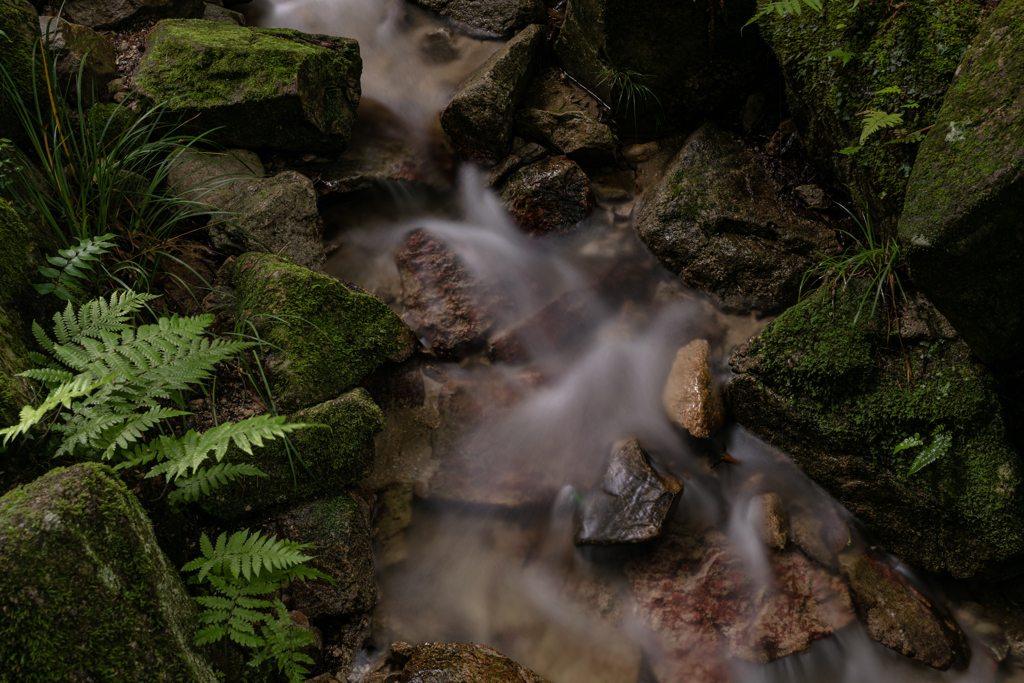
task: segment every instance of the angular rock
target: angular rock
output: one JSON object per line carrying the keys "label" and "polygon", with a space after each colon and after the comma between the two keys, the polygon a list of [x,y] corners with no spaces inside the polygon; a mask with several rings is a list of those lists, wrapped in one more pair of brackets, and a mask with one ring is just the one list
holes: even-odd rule
{"label": "angular rock", "polygon": [[454,251],[444,241],[422,229],[417,229],[411,233],[394,257],[401,277],[403,300],[406,310],[405,321],[426,343],[431,352],[442,358],[460,359],[482,348],[493,323],[493,315],[501,300],[477,274],[469,271]]}
{"label": "angular rock", "polygon": [[408,328],[392,310],[378,298],[330,277],[305,269],[282,256],[249,253],[240,257],[220,278],[233,287],[238,319],[252,321],[263,339],[274,346],[263,355],[262,362],[276,404],[281,411],[289,412],[334,398],[353,386],[387,360],[400,361],[408,357],[416,347]]}
{"label": "angular rock", "polygon": [[171,191],[182,198],[201,203],[216,211],[226,211],[236,202],[240,193],[255,179],[264,177],[264,166],[256,153],[242,149],[231,149],[222,154],[206,154],[190,148],[180,152],[167,177],[167,183]]}
{"label": "angular rock", "polygon": [[[199,505],[209,513],[224,519],[229,519],[273,505],[297,503],[327,492],[337,492],[367,476],[372,468],[374,456],[374,439],[384,426],[383,415],[364,389],[356,389],[337,398],[289,415],[290,421],[304,423],[311,426],[288,435],[294,450],[287,448],[283,439],[277,439],[253,448],[253,455],[246,454],[233,444],[225,456],[229,462],[253,464],[267,475],[246,485],[243,481],[218,489],[211,495],[201,499]],[[296,452],[303,462],[294,462]]]}
{"label": "angular rock", "polygon": [[206,21],[211,21],[231,24],[239,26],[245,26],[246,22],[245,15],[241,13],[210,2],[205,2],[202,19]]}
{"label": "angular rock", "polygon": [[787,212],[779,202],[767,172],[753,160],[752,155],[722,131],[709,122],[692,134],[671,164],[662,181],[645,192],[644,203],[637,216],[637,232],[651,251],[689,286],[718,297],[727,312],[776,312],[797,301],[802,274],[828,254],[839,250],[832,230]]}
{"label": "angular rock", "polygon": [[424,643],[413,647],[405,643],[395,643],[381,667],[364,679],[365,683],[396,683],[400,681],[408,683],[426,683],[448,681],[463,683],[548,683],[544,679],[493,649],[484,645],[455,643]]}
{"label": "angular rock", "polygon": [[169,20],[160,22],[147,38],[147,47],[133,81],[138,92],[158,102],[166,103],[171,111],[188,119],[199,116],[190,124],[204,132],[219,128],[210,138],[225,145],[252,148],[266,147],[296,151],[345,151],[361,94],[359,81],[362,65],[356,41],[345,38],[308,34],[286,29],[245,28],[224,23],[195,20]]}
{"label": "angular rock", "polygon": [[494,163],[505,157],[511,148],[515,111],[534,72],[543,42],[543,28],[537,25],[532,25],[519,33],[467,78],[441,113],[441,125],[462,158],[466,159]]}
{"label": "angular rock", "polygon": [[776,550],[784,550],[788,540],[789,526],[784,505],[781,497],[776,492],[759,495],[756,505],[760,508],[762,524],[761,529],[761,537],[767,546]]}
{"label": "angular rock", "polygon": [[[853,280],[847,289],[819,291],[785,312],[734,354],[731,364],[736,373],[728,388],[731,408],[740,424],[789,455],[797,465],[860,520],[884,548],[915,567],[964,579],[978,574],[1006,578],[1021,572],[1017,559],[1024,551],[1024,504],[1020,492],[1022,473],[1019,456],[1007,434],[1007,420],[990,371],[975,361],[964,342],[932,337],[894,347],[887,333],[889,323],[881,307],[872,313],[870,301],[861,309],[862,286]],[[928,448],[944,433],[951,439],[939,458],[913,475],[907,473],[922,447],[893,452],[898,443],[917,434]]]}
{"label": "angular rock", "polygon": [[965,669],[970,660],[971,650],[966,637],[952,616],[941,612],[932,601],[915,588],[888,564],[866,554],[858,557],[844,552],[840,558],[858,616],[871,637],[889,648],[943,671],[950,668]]}
{"label": "angular rock", "polygon": [[429,10],[449,17],[455,21],[477,29],[504,36],[510,35],[532,23],[542,23],[547,21],[544,0],[416,0],[417,4]]}
{"label": "angular rock", "polygon": [[190,646],[197,621],[197,611],[177,571],[157,545],[153,527],[137,499],[107,466],[91,463],[55,469],[25,487],[14,489],[0,499],[0,656],[0,667],[6,680],[29,681],[57,680],[192,681],[214,683],[217,679],[207,662]]}
{"label": "angular rock", "polygon": [[714,382],[710,367],[710,347],[708,341],[700,339],[691,342],[678,350],[663,391],[662,402],[666,413],[672,422],[697,438],[708,439],[714,434],[724,421],[725,413],[723,402]]}
{"label": "angular rock", "polygon": [[506,208],[520,227],[531,234],[571,231],[593,209],[594,199],[587,176],[576,163],[564,156],[550,157],[521,168],[511,173],[499,190],[499,195]]}
{"label": "angular rock", "polygon": [[321,238],[323,222],[317,208],[316,194],[311,179],[295,171],[285,171],[271,178],[259,178],[238,185],[234,200],[228,208],[236,214],[224,220],[214,220],[208,227],[211,242],[215,248],[229,254],[236,254],[248,251],[265,251],[290,257],[302,266],[322,273],[326,258]]}
{"label": "angular rock", "polygon": [[848,528],[831,510],[809,509],[798,504],[789,509],[789,530],[794,542],[806,556],[834,572],[840,569],[838,554],[851,540]]}
{"label": "angular rock", "polygon": [[96,29],[115,29],[142,20],[150,21],[163,19],[192,18],[203,16],[204,0],[123,0],[119,2],[110,2],[110,0],[75,0],[62,7],[62,15],[71,22]]}
{"label": "angular rock", "polygon": [[81,72],[81,89],[84,103],[90,103],[105,91],[107,83],[116,77],[116,58],[111,40],[87,27],[69,22],[57,17],[41,16],[39,22],[44,42],[52,50],[57,51],[56,74],[60,83],[74,93],[79,84],[78,77]]}
{"label": "angular rock", "polygon": [[615,447],[600,489],[588,496],[583,506],[581,522],[575,538],[576,545],[607,545],[648,541],[660,535],[664,524],[673,511],[677,497],[683,487],[682,482],[662,476],[649,465],[645,454],[636,440],[632,439]]}
{"label": "angular rock", "polygon": [[615,158],[616,142],[610,128],[585,111],[552,112],[540,109],[520,109],[516,115],[516,126],[519,133],[525,138],[535,140],[584,165],[592,164],[596,165],[613,163]]}
{"label": "angular rock", "polygon": [[1019,234],[1024,203],[1024,96],[1015,85],[1009,95],[1006,85],[1024,83],[1024,3],[1018,0],[1002,2],[990,15],[964,55],[953,82],[934,120],[936,124],[920,147],[909,181],[898,232],[915,282],[956,329],[979,358],[988,363],[1024,357],[1024,300],[1016,294],[1024,275],[1024,245]]}
{"label": "angular rock", "polygon": [[808,561],[800,552],[791,550],[770,555],[774,589],[763,590],[749,578],[749,572],[740,557],[729,549],[726,537],[714,528],[703,531],[672,526],[650,555],[626,564],[626,573],[637,595],[640,620],[659,635],[663,656],[651,662],[658,681],[687,681],[695,683],[724,683],[733,680],[729,668],[728,657],[763,664],[810,647],[813,641],[830,635],[854,620],[848,591],[841,580]]}

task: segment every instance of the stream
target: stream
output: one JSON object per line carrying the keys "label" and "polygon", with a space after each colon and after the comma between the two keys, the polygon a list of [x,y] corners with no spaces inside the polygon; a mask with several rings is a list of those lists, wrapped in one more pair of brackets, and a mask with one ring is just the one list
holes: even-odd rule
{"label": "stream", "polygon": [[[418,228],[444,240],[494,299],[495,330],[517,325],[559,298],[572,297],[574,316],[565,326],[530,326],[522,336],[524,349],[516,361],[491,361],[482,353],[458,362],[423,361],[423,399],[418,405],[386,407],[389,425],[370,486],[412,508],[390,538],[376,540],[380,605],[374,613],[373,636],[352,674],[357,680],[391,642],[473,642],[491,646],[554,683],[618,683],[714,680],[717,671],[743,682],[1002,681],[983,641],[960,619],[974,653],[966,670],[940,672],[875,642],[858,619],[839,619],[836,633],[813,639],[809,647],[766,663],[744,654],[743,635],[719,639],[681,634],[671,627],[678,615],[658,611],[658,583],[644,576],[676,560],[665,552],[694,550],[681,541],[651,554],[636,547],[575,546],[579,503],[604,477],[612,442],[636,437],[659,472],[686,482],[670,523],[677,536],[722,533],[751,593],[770,596],[783,589],[776,584],[771,550],[762,542],[758,495],[771,492],[825,524],[849,529],[844,547],[871,548],[852,516],[775,449],[731,423],[706,442],[693,439],[672,425],[662,409],[662,389],[677,349],[696,339],[708,339],[717,383],[727,380],[732,349],[759,331],[768,320],[724,314],[701,294],[688,290],[639,243],[632,224],[640,191],[650,184],[650,174],[612,169],[591,179],[602,188],[595,211],[571,234],[529,237],[514,226],[478,168],[465,166],[449,174],[433,152],[441,132],[436,119],[458,82],[498,48],[500,42],[450,31],[456,59],[439,64],[423,58],[424,37],[449,24],[401,0],[256,0],[246,9],[250,23],[358,39],[364,64],[359,122],[353,134],[354,147],[395,141],[437,163],[436,176],[455,178],[438,191],[403,182],[379,183],[345,201],[325,203],[329,274],[359,284],[405,314],[395,254]],[[887,560],[903,577],[941,605],[942,597],[893,557]],[[443,412],[454,386],[467,397],[464,410]],[[720,614],[707,614],[717,631],[725,631]],[[360,142],[374,120],[388,123]]]}

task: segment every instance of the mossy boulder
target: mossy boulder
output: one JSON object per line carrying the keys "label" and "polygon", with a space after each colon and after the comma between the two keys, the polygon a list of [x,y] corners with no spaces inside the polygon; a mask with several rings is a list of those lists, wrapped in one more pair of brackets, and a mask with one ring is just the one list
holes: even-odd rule
{"label": "mossy boulder", "polygon": [[[740,29],[756,10],[756,0],[680,2],[676,0],[648,0],[639,12],[634,0],[569,0],[555,50],[561,66],[582,84],[608,102],[617,103],[621,94],[623,105],[616,113],[629,133],[658,132],[698,122],[721,106],[730,103],[741,104],[756,84],[767,49],[754,30],[741,35]],[[654,94],[630,90],[629,83],[649,88]],[[634,105],[625,104],[632,95]]]}
{"label": "mossy boulder", "polygon": [[357,43],[351,39],[309,34],[287,29],[251,28],[200,20],[169,20],[160,22],[148,37],[147,47],[134,79],[136,90],[188,118],[199,116],[191,124],[203,132],[222,127],[210,136],[223,144],[254,148],[264,147],[296,151],[344,151],[347,146],[361,93],[359,81],[362,65]]}
{"label": "mossy boulder", "polygon": [[239,316],[253,323],[263,339],[276,347],[267,351],[262,360],[276,405],[281,411],[289,412],[335,398],[388,360],[403,361],[415,348],[416,342],[407,325],[380,299],[354,286],[299,266],[286,257],[249,252],[239,257],[232,268],[232,277]]}
{"label": "mossy boulder", "polygon": [[[38,14],[33,6],[26,0],[0,3],[0,65],[7,73],[15,89],[25,98],[31,98],[33,88],[31,76],[31,69],[33,48],[40,35],[39,31]],[[21,137],[22,126],[8,97],[6,87],[0,89],[0,138],[17,139]]]}
{"label": "mossy boulder", "polygon": [[45,476],[0,498],[0,653],[0,678],[12,681],[151,681],[188,683],[217,681],[207,663],[190,647],[198,613],[177,572],[157,545],[152,525],[138,501],[108,467],[97,463],[55,469]]}
{"label": "mossy boulder", "polygon": [[[864,304],[854,282],[849,290],[822,290],[788,310],[734,354],[731,364],[736,373],[727,390],[738,422],[785,452],[810,476],[858,517],[886,549],[918,568],[966,579],[975,575],[1001,577],[1021,573],[1019,558],[1024,549],[1024,505],[1022,499],[1020,457],[1008,441],[1005,418],[990,372],[973,360],[969,347],[961,341],[926,336],[901,339],[887,336],[888,322],[881,308],[873,311],[870,297]],[[950,439],[942,456],[913,475],[907,473],[923,447],[893,452],[898,444],[917,434],[926,448]]]}
{"label": "mossy boulder", "polygon": [[247,484],[237,483],[219,489],[212,495],[200,500],[200,504],[207,512],[222,518],[229,519],[274,505],[297,503],[328,492],[336,492],[368,476],[372,469],[375,450],[375,437],[384,427],[384,415],[364,389],[359,388],[334,399],[292,414],[289,421],[309,424],[307,428],[291,434],[289,440],[277,439],[255,448],[250,456],[232,444],[225,457],[230,462],[253,464],[267,475]]}
{"label": "mossy boulder", "polygon": [[[854,185],[870,203],[876,222],[899,214],[917,151],[917,144],[883,144],[894,137],[891,131],[874,133],[860,151],[848,156],[837,151],[858,145],[863,127],[861,112],[875,110],[902,114],[904,131],[916,131],[936,123],[936,115],[963,54],[978,29],[984,4],[983,0],[922,0],[897,4],[881,2],[826,2],[820,14],[806,7],[800,15],[771,13],[758,22],[762,33],[780,63],[786,84],[789,106],[805,144],[814,155],[831,167],[842,182]],[[900,93],[875,94],[896,85]]]}
{"label": "mossy boulder", "polygon": [[922,144],[910,178],[899,232],[915,284],[925,291],[980,358],[988,362],[1013,358],[1024,359],[1024,299],[1020,295],[1024,274],[1024,237],[1021,226],[1024,209],[1024,0],[1004,0],[990,16],[964,56],[957,75],[936,117],[934,128]]}

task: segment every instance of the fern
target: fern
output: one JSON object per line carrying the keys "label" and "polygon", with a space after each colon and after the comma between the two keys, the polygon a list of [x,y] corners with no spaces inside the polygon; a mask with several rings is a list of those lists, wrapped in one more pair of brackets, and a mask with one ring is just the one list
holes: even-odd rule
{"label": "fern", "polygon": [[90,283],[90,273],[85,271],[93,271],[93,263],[98,262],[101,255],[107,254],[114,245],[112,240],[116,236],[110,232],[96,237],[85,239],[79,238],[79,246],[58,250],[58,256],[48,256],[47,261],[59,269],[39,266],[39,271],[43,276],[56,280],[56,282],[32,285],[41,294],[52,293],[64,300],[71,302],[74,298],[69,289],[83,288]]}
{"label": "fern", "polygon": [[257,667],[269,659],[277,664],[278,672],[284,675],[290,683],[301,683],[306,680],[309,672],[303,665],[313,665],[315,660],[298,650],[315,642],[315,637],[311,632],[295,627],[292,623],[287,608],[280,600],[275,600],[273,607],[276,612],[264,621],[264,633],[266,637],[265,647],[249,662],[250,666]]}
{"label": "fern", "polygon": [[862,147],[869,136],[879,130],[886,128],[893,128],[903,124],[903,116],[899,113],[890,113],[879,110],[867,110],[861,113],[863,124],[859,143]]}
{"label": "fern", "polygon": [[[941,425],[934,430],[932,435],[933,439],[931,444],[923,448],[912,463],[908,471],[907,476],[913,475],[928,465],[945,455],[952,446],[952,434],[946,431],[945,426]],[[911,440],[907,439],[895,448],[894,453],[899,452],[904,444]],[[916,443],[907,447],[913,447],[921,444],[920,438],[916,438]]]}
{"label": "fern", "polygon": [[234,578],[241,576],[247,580],[253,577],[259,577],[262,571],[267,571],[273,578],[289,577],[289,580],[311,578],[329,578],[316,570],[300,566],[312,557],[301,553],[312,545],[264,536],[259,532],[252,534],[246,529],[235,533],[229,539],[224,531],[214,545],[204,533],[200,541],[202,556],[185,565],[183,571],[200,570],[196,580],[202,581],[208,574],[223,575],[225,570]]}
{"label": "fern", "polygon": [[204,496],[209,495],[215,490],[244,476],[267,476],[258,468],[250,464],[222,463],[209,468],[199,468],[194,475],[178,479],[174,482],[179,488],[169,494],[168,501],[173,506],[183,503],[193,502]]}
{"label": "fern", "polygon": [[802,14],[802,5],[806,5],[820,14],[823,10],[823,4],[822,0],[779,0],[764,3],[753,17],[747,21],[741,29],[741,31],[751,24],[756,22],[763,17],[775,14],[781,17],[790,14],[798,16]]}

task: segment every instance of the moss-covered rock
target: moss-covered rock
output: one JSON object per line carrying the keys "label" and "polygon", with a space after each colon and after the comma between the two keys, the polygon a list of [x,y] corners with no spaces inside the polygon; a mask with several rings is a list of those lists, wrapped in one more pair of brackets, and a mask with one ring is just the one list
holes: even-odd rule
{"label": "moss-covered rock", "polygon": [[[639,12],[634,0],[570,0],[555,49],[562,67],[581,83],[610,103],[634,96],[635,106],[623,106],[616,112],[628,132],[660,132],[698,122],[720,106],[732,102],[741,103],[753,88],[767,49],[754,30],[741,35],[740,29],[755,12],[756,0],[679,2],[675,0],[648,0]],[[625,89],[626,79],[652,89],[655,97]]]}
{"label": "moss-covered rock", "polygon": [[[863,521],[884,547],[914,566],[964,579],[977,574],[1003,576],[1020,573],[1022,567],[1012,561],[1024,551],[1024,502],[1020,491],[1022,472],[1020,458],[1007,439],[1004,417],[990,373],[975,361],[963,341],[926,337],[900,340],[886,337],[887,322],[880,308],[872,314],[870,298],[863,309],[852,290],[822,291],[788,310],[736,353],[731,362],[737,373],[728,388],[734,414],[745,427],[786,452],[809,475]],[[939,459],[913,475],[906,474],[921,448],[893,452],[897,445],[917,433],[929,447],[937,437],[951,436],[951,446]]]}
{"label": "moss-covered rock", "polygon": [[170,20],[159,23],[147,39],[147,48],[134,80],[137,91],[188,117],[199,115],[193,124],[205,132],[221,126],[211,137],[225,144],[254,148],[266,147],[298,151],[345,151],[361,94],[359,82],[362,66],[357,43],[350,39],[319,35],[311,35],[288,29],[250,28],[200,20]]}
{"label": "moss-covered rock", "polygon": [[979,357],[988,362],[1024,356],[1024,299],[1020,295],[1024,274],[1024,242],[1021,225],[1024,208],[1024,0],[1004,0],[990,16],[964,56],[956,78],[938,112],[935,127],[922,144],[909,184],[899,230],[915,284],[925,291]]}
{"label": "moss-covered rock", "polygon": [[[979,0],[924,0],[895,4],[876,1],[825,3],[821,14],[807,8],[799,15],[768,15],[759,22],[762,33],[778,59],[786,82],[789,105],[807,148],[834,169],[841,181],[855,185],[870,202],[877,219],[898,216],[917,149],[915,144],[882,144],[885,134],[877,132],[861,150],[849,157],[837,151],[858,144],[862,129],[861,112],[871,109],[902,113],[904,130],[915,131],[935,123],[936,114],[964,51],[978,29],[983,2]],[[894,85],[902,92],[878,96],[874,93]],[[847,53],[849,61],[845,65],[841,53]]]}
{"label": "moss-covered rock", "polygon": [[[6,71],[11,83],[24,98],[31,98],[32,90],[31,69],[33,45],[39,38],[38,14],[33,6],[26,0],[15,0],[11,2],[0,3],[0,66]],[[0,89],[0,138],[18,139],[21,135],[21,125],[6,92],[6,86]]]}
{"label": "moss-covered rock", "polygon": [[27,381],[14,375],[32,367],[25,342],[30,341],[30,333],[22,312],[23,305],[35,296],[29,296],[27,275],[32,265],[32,236],[29,229],[7,201],[0,199],[0,420],[5,426],[16,422],[21,408],[32,400],[32,390]]}
{"label": "moss-covered rock", "polygon": [[251,456],[232,445],[225,456],[230,462],[254,464],[267,475],[248,484],[238,483],[219,489],[214,495],[201,499],[200,505],[210,513],[223,518],[231,518],[273,505],[300,502],[326,492],[336,492],[369,475],[372,469],[375,449],[374,439],[384,426],[383,414],[364,389],[356,389],[335,399],[292,414],[289,420],[312,425],[305,429],[291,434],[289,440],[277,439],[254,449]]}
{"label": "moss-covered rock", "polygon": [[189,683],[217,681],[208,664],[190,647],[197,612],[177,572],[157,545],[151,523],[139,503],[108,467],[94,463],[56,469],[27,486],[13,490],[0,499],[0,655],[0,678],[12,681],[152,681]]}
{"label": "moss-covered rock", "polygon": [[414,349],[416,343],[407,325],[382,301],[373,295],[328,276],[313,272],[282,256],[249,252],[239,257],[232,269],[239,316],[252,322],[263,339],[276,347],[267,351],[263,359],[274,400],[281,411],[289,412],[334,398],[353,386],[387,360],[404,360]]}

